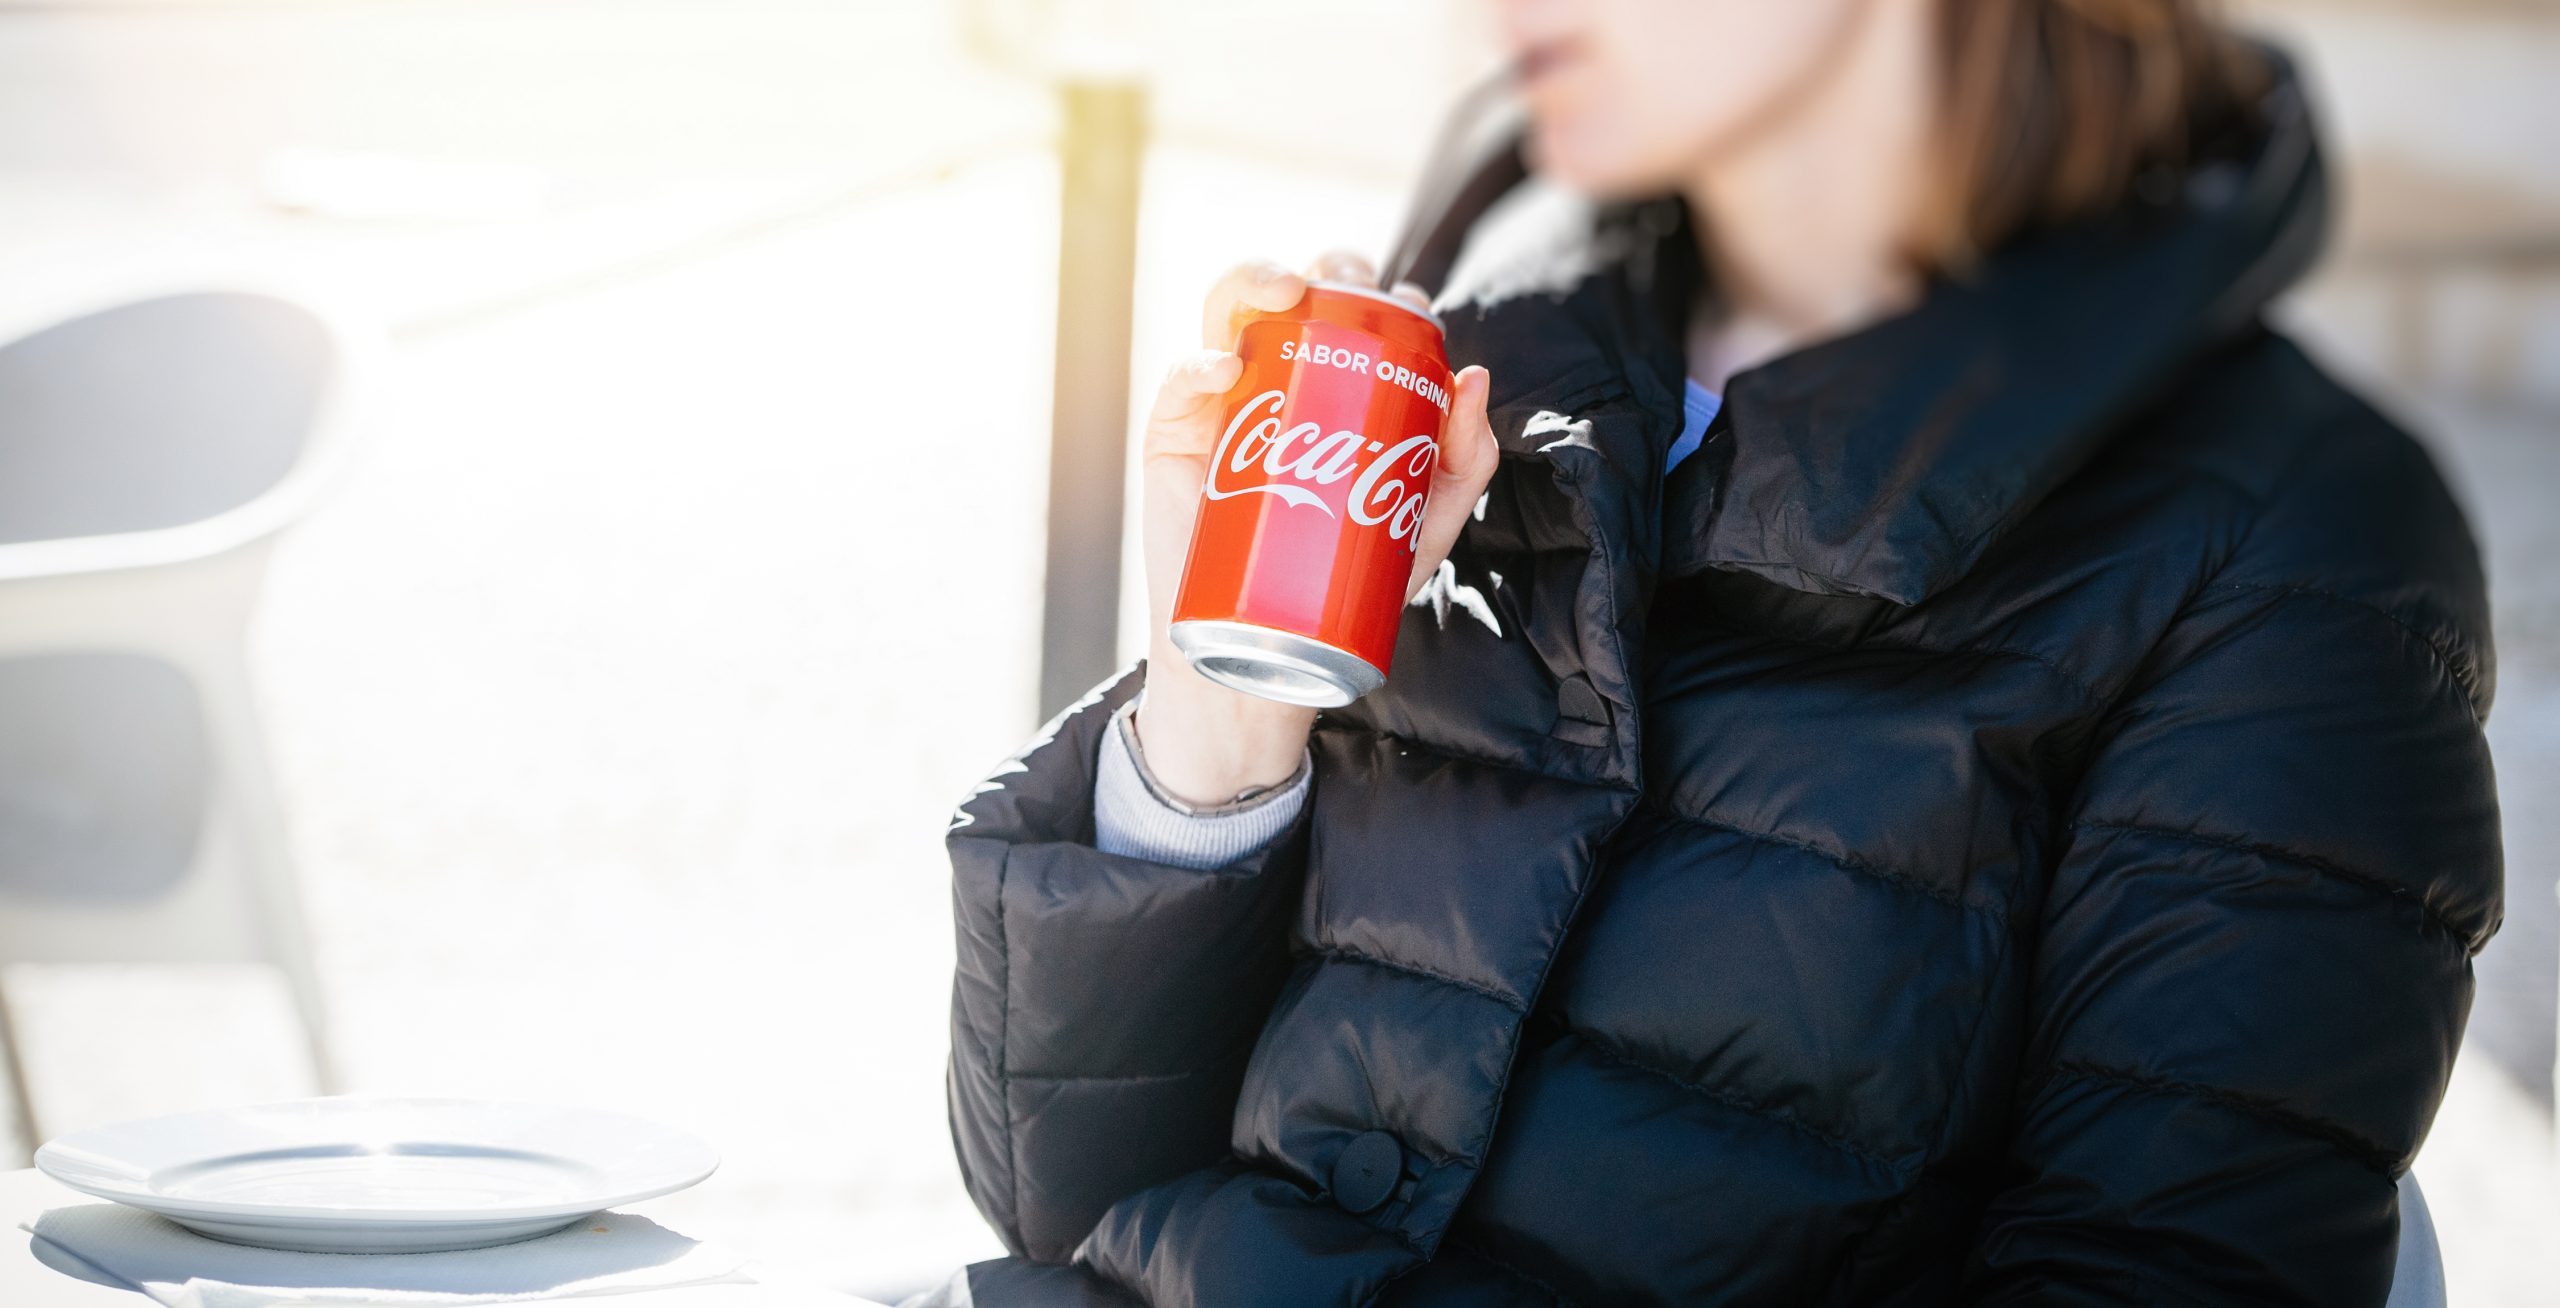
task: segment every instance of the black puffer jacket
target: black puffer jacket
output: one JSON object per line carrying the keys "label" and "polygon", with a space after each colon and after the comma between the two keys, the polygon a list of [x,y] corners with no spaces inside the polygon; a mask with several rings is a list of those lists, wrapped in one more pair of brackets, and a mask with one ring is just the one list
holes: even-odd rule
{"label": "black puffer jacket", "polygon": [[1440,582],[1409,610],[1388,687],[1318,724],[1312,801],[1298,828],[1262,856],[1207,874],[1100,854],[1088,844],[1097,734],[1142,669],[1077,705],[963,805],[950,836],[960,934],[951,1089],[957,1143],[973,1195],[1021,1258],[974,1270],[980,1306],[1147,1302],[1161,1308],[1724,1303],[2373,1304],[2391,1282],[2396,1190],[2442,1094],[2472,994],[2471,958],[2500,921],[2500,854],[2483,720],[2492,688],[2482,578],[2464,523],[2422,450],[2258,321],[2316,244],[2323,187],[2307,124],[2284,89],[2241,158],[2197,171],[2174,202],[2015,246],[1907,315],[1737,376],[1702,453],[1661,473],[1681,412],[1676,320],[1697,272],[1676,208],[1644,209],[1611,240],[1533,242],[1444,298],[1454,358],[1490,366],[1504,463]]}

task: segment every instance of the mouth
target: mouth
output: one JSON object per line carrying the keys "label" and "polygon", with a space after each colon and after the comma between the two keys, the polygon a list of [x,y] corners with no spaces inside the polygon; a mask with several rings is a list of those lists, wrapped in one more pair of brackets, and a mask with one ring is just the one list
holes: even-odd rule
{"label": "mouth", "polygon": [[1549,38],[1523,46],[1513,61],[1512,73],[1517,86],[1524,91],[1535,91],[1541,83],[1551,82],[1580,58],[1577,43],[1567,38]]}

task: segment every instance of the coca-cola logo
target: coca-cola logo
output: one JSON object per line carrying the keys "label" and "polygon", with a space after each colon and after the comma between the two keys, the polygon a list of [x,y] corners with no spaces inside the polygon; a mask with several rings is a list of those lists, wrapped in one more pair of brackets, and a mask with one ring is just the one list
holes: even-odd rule
{"label": "coca-cola logo", "polygon": [[[1343,506],[1351,520],[1367,527],[1385,523],[1391,539],[1406,541],[1409,550],[1420,520],[1437,451],[1433,434],[1414,435],[1391,445],[1348,430],[1324,432],[1320,423],[1306,422],[1283,428],[1280,416],[1286,393],[1275,388],[1255,396],[1238,409],[1213,452],[1203,496],[1214,501],[1250,494],[1271,494],[1287,505],[1311,507],[1333,517],[1334,506],[1313,488],[1353,479]],[[1237,481],[1258,468],[1265,480],[1250,483]]]}

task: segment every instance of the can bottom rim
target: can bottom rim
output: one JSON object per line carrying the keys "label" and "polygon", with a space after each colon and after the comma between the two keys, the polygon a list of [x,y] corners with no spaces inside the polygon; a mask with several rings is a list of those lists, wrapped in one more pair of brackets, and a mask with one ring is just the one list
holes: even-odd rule
{"label": "can bottom rim", "polygon": [[1241,692],[1295,706],[1321,709],[1341,707],[1384,684],[1384,674],[1368,662],[1335,647],[1301,634],[1240,622],[1204,619],[1174,623],[1168,632],[1173,643],[1205,678]]}

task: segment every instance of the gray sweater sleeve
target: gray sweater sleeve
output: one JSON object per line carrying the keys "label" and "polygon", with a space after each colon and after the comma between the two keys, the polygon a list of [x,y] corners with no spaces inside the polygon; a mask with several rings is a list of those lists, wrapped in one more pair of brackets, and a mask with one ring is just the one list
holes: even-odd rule
{"label": "gray sweater sleeve", "polygon": [[1227,803],[1205,808],[1189,805],[1166,793],[1147,770],[1133,717],[1140,698],[1133,698],[1115,713],[1100,742],[1094,794],[1096,845],[1102,852],[1197,869],[1220,867],[1257,851],[1287,829],[1303,807],[1311,784],[1311,756],[1303,756],[1293,775],[1278,786],[1246,793]]}

